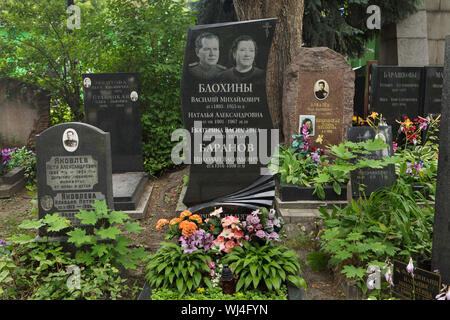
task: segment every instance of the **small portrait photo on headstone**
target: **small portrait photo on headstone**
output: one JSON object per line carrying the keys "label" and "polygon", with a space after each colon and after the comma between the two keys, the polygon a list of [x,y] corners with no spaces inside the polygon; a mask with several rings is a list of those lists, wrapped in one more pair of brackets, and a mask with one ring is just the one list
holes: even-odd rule
{"label": "small portrait photo on headstone", "polygon": [[329,93],[329,86],[327,82],[327,81],[321,79],[316,82],[314,86],[314,91],[315,97],[319,100],[324,100],[328,97]]}
{"label": "small portrait photo on headstone", "polygon": [[204,80],[211,80],[216,78],[219,73],[223,72],[227,68],[219,64],[218,64],[220,53],[220,41],[219,37],[215,34],[207,32],[203,32],[195,38],[195,52],[197,61],[189,64],[189,71],[192,76],[197,79]]}
{"label": "small portrait photo on headstone", "polygon": [[67,129],[66,129],[63,134],[63,145],[65,149],[69,152],[74,152],[78,147],[79,139],[78,141],[78,136],[75,130],[71,128]]}
{"label": "small portrait photo on headstone", "polygon": [[87,77],[87,78],[84,79],[83,84],[85,88],[90,88],[91,86],[91,79]]}
{"label": "small portrait photo on headstone", "polygon": [[303,134],[302,129],[305,125],[306,131],[307,129],[308,136],[314,136],[315,132],[315,116],[313,115],[300,115],[299,118],[299,134]]}
{"label": "small portrait photo on headstone", "polygon": [[138,93],[136,91],[132,91],[130,95],[131,100],[134,102],[136,102],[138,99]]}
{"label": "small portrait photo on headstone", "polygon": [[43,210],[48,211],[52,209],[53,207],[53,198],[51,196],[47,195],[46,195],[41,198],[40,203]]}
{"label": "small portrait photo on headstone", "polygon": [[[384,133],[382,132],[378,132],[375,136],[374,140],[375,139],[380,139],[385,143],[387,143],[387,139]],[[381,154],[381,157],[385,157],[389,156],[389,147],[384,148],[386,149],[381,150],[377,151]]]}

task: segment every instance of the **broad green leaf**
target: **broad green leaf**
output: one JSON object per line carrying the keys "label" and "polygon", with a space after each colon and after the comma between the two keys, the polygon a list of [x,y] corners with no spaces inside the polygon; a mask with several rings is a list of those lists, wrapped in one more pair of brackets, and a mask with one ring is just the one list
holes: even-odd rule
{"label": "broad green leaf", "polygon": [[343,268],[343,270],[341,272],[347,276],[349,278],[353,278],[355,277],[362,278],[364,277],[366,273],[366,269],[349,265],[345,265]]}
{"label": "broad green leaf", "polygon": [[48,231],[54,231],[56,232],[64,229],[70,227],[71,223],[67,218],[60,216],[57,212],[52,215],[48,214],[44,217],[43,222],[47,224],[49,227],[48,226]]}
{"label": "broad green leaf", "polygon": [[98,219],[97,215],[95,211],[92,211],[80,210],[80,213],[79,213],[74,216],[80,219],[82,224],[89,225],[94,225],[97,223]]}
{"label": "broad green leaf", "polygon": [[35,241],[35,239],[36,235],[31,235],[21,234],[23,235],[16,236],[12,236],[8,239],[15,243],[20,244],[25,244],[30,243]]}
{"label": "broad green leaf", "polygon": [[96,234],[97,234],[103,239],[116,239],[117,235],[121,234],[121,232],[116,225],[111,227],[107,228],[96,229]]}
{"label": "broad green leaf", "polygon": [[22,229],[38,229],[45,224],[40,221],[42,220],[24,220],[18,227]]}
{"label": "broad green leaf", "polygon": [[68,242],[73,243],[78,247],[85,244],[89,244],[92,243],[92,236],[90,236],[86,235],[86,231],[78,228],[74,230],[67,233],[70,237],[69,236]]}
{"label": "broad green leaf", "polygon": [[108,215],[108,219],[111,224],[113,223],[117,223],[121,224],[125,221],[129,220],[130,218],[127,214],[122,211],[113,211]]}
{"label": "broad green leaf", "polygon": [[142,230],[145,228],[139,226],[139,222],[133,222],[135,223],[128,222],[125,224],[125,228],[127,232],[134,233],[138,233]]}
{"label": "broad green leaf", "polygon": [[99,218],[108,218],[108,210],[107,205],[105,200],[101,201],[95,200],[93,204],[91,205],[95,210],[98,215]]}

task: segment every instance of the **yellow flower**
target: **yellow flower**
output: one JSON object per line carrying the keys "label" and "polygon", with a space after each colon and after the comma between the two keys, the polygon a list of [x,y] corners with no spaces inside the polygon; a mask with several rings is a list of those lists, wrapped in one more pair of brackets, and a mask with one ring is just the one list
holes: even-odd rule
{"label": "yellow flower", "polygon": [[406,128],[408,128],[414,124],[410,121],[409,117],[403,124],[404,124]]}
{"label": "yellow flower", "polygon": [[323,143],[323,135],[318,135],[317,140],[316,138],[315,142],[321,144]]}
{"label": "yellow flower", "polygon": [[237,295],[238,297],[242,297],[244,295],[240,292],[238,292]]}
{"label": "yellow flower", "polygon": [[372,112],[372,114],[368,116],[371,117],[372,119],[376,119],[377,118],[379,114],[376,112]]}
{"label": "yellow flower", "polygon": [[204,288],[200,287],[197,289],[198,294],[199,293],[202,293],[206,290]]}

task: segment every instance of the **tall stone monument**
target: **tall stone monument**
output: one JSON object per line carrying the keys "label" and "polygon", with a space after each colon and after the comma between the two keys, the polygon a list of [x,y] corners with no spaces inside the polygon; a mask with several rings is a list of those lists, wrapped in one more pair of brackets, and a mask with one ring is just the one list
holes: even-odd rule
{"label": "tall stone monument", "polygon": [[274,184],[270,176],[265,176],[263,168],[269,163],[260,156],[265,152],[269,155],[274,146],[270,143],[273,126],[266,95],[266,70],[268,58],[277,19],[263,19],[259,20],[196,26],[189,29],[181,85],[181,98],[184,126],[188,133],[191,144],[191,154],[186,156],[191,160],[189,184],[183,201],[193,212],[215,206],[227,206],[254,209],[262,205],[271,205],[274,193]]}
{"label": "tall stone monument", "polygon": [[127,210],[132,217],[142,217],[148,202],[148,192],[152,192],[146,185],[148,181],[147,175],[143,171],[141,120],[140,115],[138,73],[107,73],[83,74],[83,88],[86,118],[86,122],[99,128],[111,134],[113,185],[114,206],[116,210]]}
{"label": "tall stone monument", "polygon": [[[109,209],[113,209],[111,152],[110,141],[110,134],[88,124],[73,122],[53,126],[36,136],[37,185],[39,218],[43,218],[48,214],[57,213],[71,221],[73,225],[80,226],[80,221],[74,216],[81,210],[92,210],[91,204],[96,200],[106,200]],[[40,236],[47,235],[45,231],[40,230]],[[54,236],[63,236],[63,234],[50,233]]]}
{"label": "tall stone monument", "polygon": [[292,144],[292,134],[299,134],[302,125],[309,124],[312,130],[310,135],[313,143],[319,135],[323,135],[323,145],[332,144],[338,144],[345,140],[346,128],[352,125],[355,78],[355,74],[345,57],[326,47],[308,48],[301,47],[284,74],[283,107],[283,123],[285,143]]}
{"label": "tall stone monument", "polygon": [[450,284],[450,191],[450,163],[449,159],[450,155],[450,34],[446,39],[443,95],[442,96],[442,116],[440,124],[440,139],[436,195],[434,225],[432,255],[432,261],[433,269],[438,269],[442,276],[443,283]]}

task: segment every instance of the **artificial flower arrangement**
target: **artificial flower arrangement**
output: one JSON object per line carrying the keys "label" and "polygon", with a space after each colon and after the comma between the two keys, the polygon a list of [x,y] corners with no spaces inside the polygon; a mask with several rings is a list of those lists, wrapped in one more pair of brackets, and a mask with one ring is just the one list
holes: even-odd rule
{"label": "artificial flower arrangement", "polygon": [[181,212],[179,217],[170,220],[164,219],[160,219],[156,225],[156,230],[162,230],[164,226],[169,225],[169,232],[166,236],[166,239],[171,239],[177,236],[180,246],[184,249],[183,253],[191,253],[196,251],[202,249],[206,252],[212,249],[218,250],[218,252],[229,253],[231,249],[237,245],[242,247],[242,241],[263,240],[267,239],[275,241],[279,240],[278,232],[282,229],[283,223],[282,218],[277,218],[275,210],[263,208],[256,210],[249,214],[243,223],[236,216],[226,216],[222,218],[223,209],[219,208],[210,213],[209,217],[204,220],[197,214],[193,214],[187,210]]}

